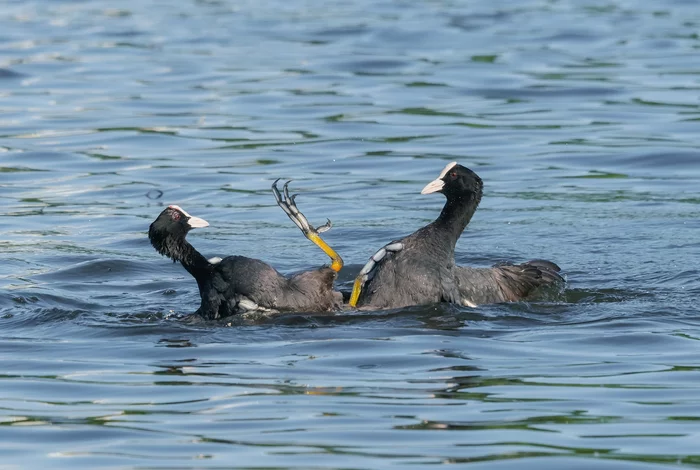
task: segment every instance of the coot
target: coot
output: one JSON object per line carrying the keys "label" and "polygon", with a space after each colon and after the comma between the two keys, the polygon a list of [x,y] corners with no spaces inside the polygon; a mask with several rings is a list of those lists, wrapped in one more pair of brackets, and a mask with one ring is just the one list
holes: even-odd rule
{"label": "coot", "polygon": [[350,305],[372,308],[394,308],[445,301],[467,306],[521,300],[538,287],[563,280],[559,274],[560,268],[554,263],[543,260],[534,260],[518,265],[498,265],[491,268],[475,268],[456,266],[454,258],[455,245],[477,208],[483,194],[483,182],[475,172],[454,162],[448,164],[436,179],[423,188],[422,194],[441,192],[447,200],[441,213],[435,221],[406,237],[387,244],[371,257],[356,279],[350,299]]}
{"label": "coot", "polygon": [[205,227],[209,225],[205,220],[192,216],[179,206],[172,205],[163,210],[149,228],[149,239],[154,248],[161,254],[181,264],[197,281],[202,303],[196,313],[208,319],[217,319],[251,310],[294,311],[314,312],[335,310],[342,305],[342,294],[333,290],[333,283],[343,264],[341,257],[321,239],[319,234],[331,228],[330,220],[323,226],[315,228],[309,224],[306,218],[297,208],[294,196],[288,194],[288,182],[283,186],[283,196],[277,188],[277,179],[271,187],[278,204],[306,237],[322,249],[331,259],[332,265],[286,277],[261,260],[236,255],[208,260],[195,249],[186,239],[187,233],[194,228]]}

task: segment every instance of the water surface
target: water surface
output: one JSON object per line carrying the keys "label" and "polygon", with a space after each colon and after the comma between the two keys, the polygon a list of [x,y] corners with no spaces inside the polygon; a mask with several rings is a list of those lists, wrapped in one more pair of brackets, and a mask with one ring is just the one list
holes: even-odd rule
{"label": "water surface", "polygon": [[[8,1],[0,13],[0,432],[1,468],[266,469],[429,468],[453,464],[474,469],[647,469],[700,466],[700,363],[697,314],[700,211],[700,154],[698,150],[700,15],[694,3],[509,1],[313,2],[127,1],[116,4],[98,1]],[[276,206],[268,188],[276,178],[291,178],[300,207],[314,224],[331,217],[335,226],[325,237],[346,259],[338,287],[349,289],[354,275],[377,248],[433,220],[444,202],[440,195],[421,196],[418,191],[452,160],[475,169],[487,184],[482,205],[457,246],[457,262],[479,266],[544,257],[560,263],[569,281],[565,292],[532,302],[464,308],[440,305],[381,312],[346,311],[334,316],[297,315],[204,322],[189,317],[199,302],[195,283],[181,267],[157,255],[146,239],[147,226],[167,204],[177,204],[212,224],[189,238],[205,256],[241,254],[266,260],[286,274],[327,262]]]}

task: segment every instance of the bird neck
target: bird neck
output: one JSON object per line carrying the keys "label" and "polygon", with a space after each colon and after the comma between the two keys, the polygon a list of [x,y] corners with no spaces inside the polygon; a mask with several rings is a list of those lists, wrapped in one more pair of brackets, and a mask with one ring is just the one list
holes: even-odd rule
{"label": "bird neck", "polygon": [[441,228],[444,233],[449,236],[454,246],[476,211],[481,199],[481,194],[473,193],[468,194],[454,197],[448,197],[447,201],[435,223],[436,226]]}
{"label": "bird neck", "polygon": [[158,252],[166,256],[174,261],[180,262],[186,270],[196,278],[196,274],[207,268],[210,265],[206,258],[202,255],[183,237],[173,236],[167,236],[163,238],[152,238],[152,243]]}
{"label": "bird neck", "polygon": [[190,243],[185,240],[182,241],[185,243],[181,243],[180,248],[179,259],[171,258],[175,261],[179,261],[188,272],[196,278],[198,274],[207,269],[210,265],[207,259],[196,250]]}

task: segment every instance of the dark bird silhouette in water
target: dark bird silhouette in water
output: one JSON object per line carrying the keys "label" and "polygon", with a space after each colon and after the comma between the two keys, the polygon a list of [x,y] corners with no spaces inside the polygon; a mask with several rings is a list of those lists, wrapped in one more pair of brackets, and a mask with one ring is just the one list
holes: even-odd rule
{"label": "dark bird silhouette in water", "polygon": [[333,290],[333,284],[343,264],[342,258],[318,235],[332,227],[329,219],[323,226],[315,228],[309,224],[306,218],[297,208],[294,196],[288,194],[288,181],[283,188],[283,195],[277,188],[277,179],[271,188],[278,204],[308,239],[321,248],[331,259],[331,265],[286,277],[261,260],[236,255],[220,258],[206,259],[185,238],[191,229],[209,226],[205,220],[192,216],[178,206],[172,205],[163,210],[149,228],[149,239],[154,248],[161,254],[181,264],[195,279],[198,285],[202,303],[196,313],[207,319],[217,319],[252,310],[288,312],[311,312],[332,311],[342,306],[342,293]]}
{"label": "dark bird silhouette in water", "polygon": [[353,306],[381,309],[442,302],[448,302],[468,306],[522,300],[539,287],[564,281],[559,274],[560,268],[552,262],[543,260],[533,260],[517,265],[499,265],[489,268],[476,268],[456,266],[454,255],[456,243],[477,209],[483,193],[483,182],[475,172],[452,161],[445,167],[440,176],[422,189],[421,194],[442,193],[447,200],[440,214],[436,220],[412,234],[386,245],[373,255],[356,278],[349,304]]}

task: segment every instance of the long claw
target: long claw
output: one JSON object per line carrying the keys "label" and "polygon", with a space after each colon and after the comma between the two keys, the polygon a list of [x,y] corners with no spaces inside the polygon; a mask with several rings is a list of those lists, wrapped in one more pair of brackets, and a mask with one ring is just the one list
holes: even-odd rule
{"label": "long claw", "polygon": [[303,233],[306,238],[310,240],[320,248],[331,258],[331,269],[337,272],[342,268],[343,264],[342,258],[318,235],[330,229],[332,225],[329,218],[325,224],[317,228],[312,226],[298,208],[295,201],[297,194],[290,195],[288,185],[292,180],[286,181],[282,189],[282,194],[277,187],[279,178],[272,183],[272,191],[278,205]]}
{"label": "long claw", "polygon": [[299,213],[298,209],[297,209],[295,200],[298,195],[299,194],[294,194],[290,196],[287,194],[286,196],[289,202],[289,206],[291,211],[296,215],[300,214]]}
{"label": "long claw", "polygon": [[331,229],[332,227],[332,223],[330,219],[327,219],[327,222],[323,225],[316,228],[316,230],[318,233],[322,233],[327,231]]}
{"label": "long claw", "polygon": [[295,199],[298,194],[293,194],[295,195],[287,196],[289,209],[293,214],[296,218],[299,224],[303,226],[302,231],[314,231],[314,228],[309,223],[307,219],[298,209],[296,205]]}
{"label": "long claw", "polygon": [[273,183],[271,187],[276,201],[279,205],[281,202],[281,196],[277,187],[277,184],[280,179],[281,178],[277,178]]}
{"label": "long claw", "polygon": [[289,200],[290,198],[288,187],[288,186],[291,181],[292,180],[287,180],[283,186],[283,192],[286,199]]}

